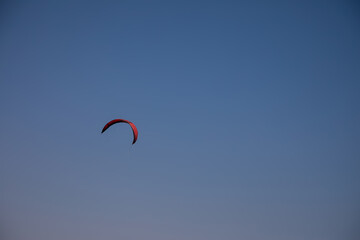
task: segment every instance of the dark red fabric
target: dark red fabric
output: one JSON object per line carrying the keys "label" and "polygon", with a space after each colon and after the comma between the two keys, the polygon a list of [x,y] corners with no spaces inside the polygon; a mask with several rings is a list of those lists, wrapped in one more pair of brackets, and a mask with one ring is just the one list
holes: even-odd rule
{"label": "dark red fabric", "polygon": [[133,141],[132,145],[133,144],[137,141],[138,133],[138,131],[135,125],[131,122],[127,120],[121,119],[115,119],[111,121],[106,124],[102,130],[102,132],[100,133],[102,133],[108,129],[108,128],[114,124],[124,122],[124,123],[128,123],[131,127],[133,132]]}

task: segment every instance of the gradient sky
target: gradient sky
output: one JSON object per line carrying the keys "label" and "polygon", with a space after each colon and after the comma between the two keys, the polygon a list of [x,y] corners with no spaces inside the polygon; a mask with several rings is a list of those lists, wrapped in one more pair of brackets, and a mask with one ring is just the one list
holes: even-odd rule
{"label": "gradient sky", "polygon": [[[360,239],[360,107],[360,5],[354,1],[327,0],[295,1],[76,1],[20,1],[2,1],[0,9],[0,231],[4,240],[128,240],[240,240],[345,240]],[[101,135],[103,124],[115,118],[123,118],[134,122],[139,130],[139,141],[131,147],[132,135],[129,125],[117,124]]]}

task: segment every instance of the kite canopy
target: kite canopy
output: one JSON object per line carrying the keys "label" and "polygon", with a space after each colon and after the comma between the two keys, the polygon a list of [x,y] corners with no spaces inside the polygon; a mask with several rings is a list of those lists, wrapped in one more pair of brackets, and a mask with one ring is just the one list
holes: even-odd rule
{"label": "kite canopy", "polygon": [[133,140],[132,144],[134,144],[137,140],[138,135],[138,131],[135,125],[131,122],[127,120],[121,119],[115,119],[111,121],[106,124],[102,130],[101,134],[102,133],[105,132],[108,128],[114,124],[119,123],[126,123],[130,125],[132,129],[133,133]]}

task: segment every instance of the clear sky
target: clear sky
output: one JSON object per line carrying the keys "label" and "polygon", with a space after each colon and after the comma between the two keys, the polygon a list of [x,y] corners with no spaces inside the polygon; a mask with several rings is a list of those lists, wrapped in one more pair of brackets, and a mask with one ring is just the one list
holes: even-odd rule
{"label": "clear sky", "polygon": [[[4,240],[119,240],[220,240],[305,240],[354,240],[360,238],[360,107],[360,5],[354,1],[335,0],[287,1],[155,1],[68,1],[19,1],[1,1],[0,11],[0,231]],[[101,136],[101,128],[113,118],[124,118],[136,124],[139,131],[138,142],[131,147],[132,133],[126,124],[115,125]]]}

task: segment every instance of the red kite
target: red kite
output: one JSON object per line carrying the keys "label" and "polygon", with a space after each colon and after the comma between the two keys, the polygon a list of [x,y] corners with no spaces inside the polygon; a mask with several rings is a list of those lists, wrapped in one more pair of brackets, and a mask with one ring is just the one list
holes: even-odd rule
{"label": "red kite", "polygon": [[100,133],[102,133],[108,129],[108,128],[114,124],[124,122],[124,123],[128,123],[131,127],[133,132],[133,140],[132,144],[134,144],[137,140],[138,135],[138,131],[136,127],[132,122],[122,119],[115,119],[111,121],[106,124],[102,130],[102,132]]}

